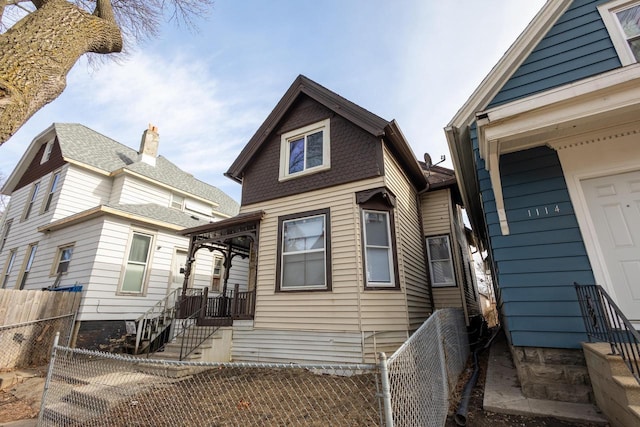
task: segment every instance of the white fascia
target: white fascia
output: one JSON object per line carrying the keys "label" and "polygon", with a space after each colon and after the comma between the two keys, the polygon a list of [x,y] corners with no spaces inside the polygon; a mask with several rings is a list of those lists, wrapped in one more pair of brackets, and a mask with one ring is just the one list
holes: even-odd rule
{"label": "white fascia", "polygon": [[485,161],[485,167],[490,176],[503,235],[509,234],[509,230],[504,205],[499,167],[500,155],[545,145],[554,148],[562,140],[579,135],[586,135],[603,128],[618,126],[637,120],[640,113],[640,63],[615,70],[490,109],[477,114],[477,126],[480,157]]}

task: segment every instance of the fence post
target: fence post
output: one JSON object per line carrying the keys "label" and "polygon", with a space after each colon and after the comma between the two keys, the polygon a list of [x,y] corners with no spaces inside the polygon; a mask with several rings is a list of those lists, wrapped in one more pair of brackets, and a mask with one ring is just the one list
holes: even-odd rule
{"label": "fence post", "polygon": [[384,406],[385,427],[393,427],[393,413],[392,409],[390,388],[388,370],[386,354],[383,352],[379,352],[380,368],[382,388],[382,395]]}
{"label": "fence post", "polygon": [[59,342],[60,332],[56,332],[52,348],[51,353],[47,375],[44,386],[40,408],[38,419],[38,425],[42,424],[45,406],[46,397],[55,364],[56,354],[56,348]]}

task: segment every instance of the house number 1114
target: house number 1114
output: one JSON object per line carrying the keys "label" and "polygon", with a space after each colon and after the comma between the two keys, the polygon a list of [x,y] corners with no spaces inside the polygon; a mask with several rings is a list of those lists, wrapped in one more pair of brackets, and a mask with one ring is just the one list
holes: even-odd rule
{"label": "house number 1114", "polygon": [[560,209],[558,205],[553,206],[555,207],[549,208],[551,207],[546,207],[534,208],[528,209],[528,216],[531,217],[536,217],[545,215],[549,215],[553,213],[559,213]]}

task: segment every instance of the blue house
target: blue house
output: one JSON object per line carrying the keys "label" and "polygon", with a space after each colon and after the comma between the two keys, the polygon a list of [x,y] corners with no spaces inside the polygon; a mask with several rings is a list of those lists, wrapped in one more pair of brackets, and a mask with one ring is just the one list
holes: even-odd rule
{"label": "blue house", "polygon": [[526,396],[569,401],[589,401],[592,397],[580,343],[587,340],[573,282],[602,285],[631,321],[640,322],[640,63],[640,0],[549,0],[445,128],[467,214],[491,260],[502,319],[523,390]]}

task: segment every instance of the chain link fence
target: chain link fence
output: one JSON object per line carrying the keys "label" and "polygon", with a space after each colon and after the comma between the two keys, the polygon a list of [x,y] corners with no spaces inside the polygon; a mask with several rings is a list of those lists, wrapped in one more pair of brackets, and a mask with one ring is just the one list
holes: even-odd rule
{"label": "chain link fence", "polygon": [[68,345],[74,323],[74,314],[61,316],[4,326],[0,326],[0,370],[8,370],[33,366],[41,366],[47,363],[51,354],[51,349],[56,332],[60,332],[60,345]]}
{"label": "chain link fence", "polygon": [[390,409],[393,415],[393,426],[399,427],[410,426],[443,426],[446,420],[451,392],[455,389],[458,377],[464,368],[469,354],[469,347],[465,322],[462,310],[456,309],[443,309],[436,312],[386,361],[390,396]]}
{"label": "chain link fence", "polygon": [[314,365],[247,363],[215,363],[156,360],[55,346],[46,382],[39,422],[39,426],[347,426],[443,426],[448,407],[448,375],[453,375],[454,383],[465,363],[468,350],[459,348],[466,343],[466,331],[461,313],[443,310],[435,313],[386,363],[351,365]]}

